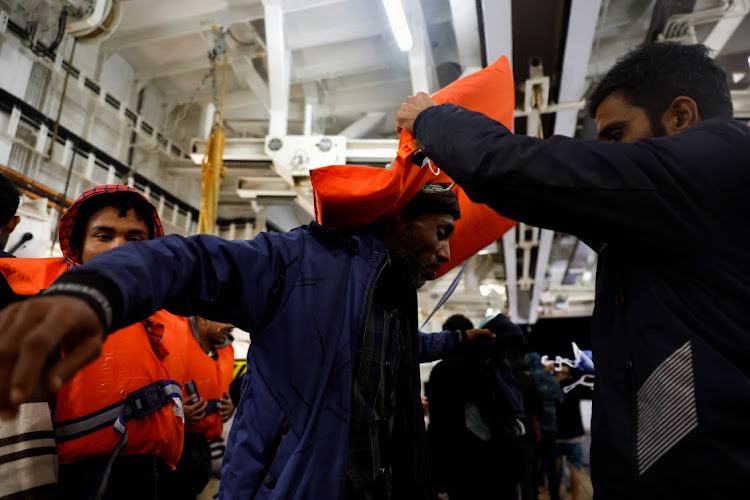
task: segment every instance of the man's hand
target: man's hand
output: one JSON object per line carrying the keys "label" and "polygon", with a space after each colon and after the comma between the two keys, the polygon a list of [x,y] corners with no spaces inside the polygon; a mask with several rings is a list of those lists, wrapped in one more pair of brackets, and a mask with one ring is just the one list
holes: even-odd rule
{"label": "man's hand", "polygon": [[488,329],[471,329],[466,331],[467,341],[471,341],[480,336],[485,336],[491,338],[495,338],[495,334]]}
{"label": "man's hand", "polygon": [[46,359],[61,345],[66,355],[53,364],[45,376],[45,387],[49,393],[57,392],[69,378],[100,354],[105,335],[104,328],[98,315],[84,300],[73,296],[56,295],[43,297],[35,297],[11,305],[0,312],[0,418],[10,418],[17,413],[19,404],[28,400],[41,375]]}
{"label": "man's hand", "polygon": [[235,409],[229,394],[225,392],[223,396],[220,400],[220,414],[222,422],[227,422],[231,418],[234,413]]}
{"label": "man's hand", "polygon": [[413,130],[414,123],[418,115],[424,110],[437,104],[429,95],[423,92],[419,92],[414,96],[409,96],[405,102],[400,107],[395,117],[396,127],[397,133],[404,129],[411,133]]}
{"label": "man's hand", "polygon": [[197,401],[198,396],[194,394],[190,398],[189,400],[184,400],[183,403],[185,422],[187,424],[197,424],[202,418],[206,416],[207,401]]}

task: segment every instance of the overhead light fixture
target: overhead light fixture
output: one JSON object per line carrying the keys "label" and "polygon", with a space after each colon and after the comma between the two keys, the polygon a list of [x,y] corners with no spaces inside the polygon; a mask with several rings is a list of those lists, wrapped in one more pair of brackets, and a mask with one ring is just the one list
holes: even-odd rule
{"label": "overhead light fixture", "polygon": [[383,2],[392,31],[400,50],[407,51],[411,49],[413,42],[401,0],[383,0]]}
{"label": "overhead light fixture", "polygon": [[490,288],[486,285],[480,285],[479,289],[482,296],[488,296],[490,293]]}

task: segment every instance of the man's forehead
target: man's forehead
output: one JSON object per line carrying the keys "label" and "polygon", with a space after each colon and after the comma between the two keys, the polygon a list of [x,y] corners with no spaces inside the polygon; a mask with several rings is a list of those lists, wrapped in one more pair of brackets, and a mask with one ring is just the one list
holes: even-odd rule
{"label": "man's forehead", "polygon": [[91,216],[87,222],[87,226],[90,228],[98,227],[130,232],[137,231],[141,231],[148,232],[148,225],[140,216],[135,209],[129,208],[123,217],[121,214],[122,210],[115,206],[105,206],[98,210]]}
{"label": "man's forehead", "polygon": [[621,92],[614,92],[608,96],[601,102],[596,111],[595,118],[597,124],[597,128],[600,132],[606,127],[618,122],[622,123],[630,121],[634,119],[640,114],[645,112],[642,108],[632,105],[624,96]]}

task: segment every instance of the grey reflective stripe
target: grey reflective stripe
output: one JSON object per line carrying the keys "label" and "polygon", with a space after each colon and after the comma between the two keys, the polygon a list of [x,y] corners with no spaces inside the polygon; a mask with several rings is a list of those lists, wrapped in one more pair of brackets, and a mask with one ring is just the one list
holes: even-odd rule
{"label": "grey reflective stripe", "polygon": [[691,346],[689,340],[662,362],[654,371],[639,390],[637,395],[638,417],[637,440],[637,454],[639,475],[643,474],[658,460],[698,425]]}
{"label": "grey reflective stripe", "polygon": [[128,402],[124,401],[105,412],[101,413],[70,424],[60,425],[56,424],[54,433],[56,441],[65,441],[68,436],[80,434],[85,435],[86,431],[93,432],[93,429],[101,428],[109,424],[113,423],[122,412],[123,408]]}
{"label": "grey reflective stripe", "polygon": [[[116,424],[117,417],[122,413],[125,420],[131,418],[133,411],[129,404],[127,398],[106,411],[98,414],[94,414],[81,420],[68,424],[63,425],[55,424],[55,439],[58,441],[65,441],[70,436],[79,434],[82,436],[111,424]],[[162,390],[163,394],[171,399],[181,399],[181,387],[176,383],[170,383],[162,385]],[[136,405],[140,406],[140,401],[136,401]]]}

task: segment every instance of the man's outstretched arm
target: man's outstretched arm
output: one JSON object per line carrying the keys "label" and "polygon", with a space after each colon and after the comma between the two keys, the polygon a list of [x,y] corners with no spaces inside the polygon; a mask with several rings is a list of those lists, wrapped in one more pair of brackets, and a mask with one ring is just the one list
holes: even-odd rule
{"label": "man's outstretched arm", "polygon": [[707,213],[726,214],[745,197],[749,178],[738,166],[737,158],[748,154],[747,128],[728,122],[712,126],[701,123],[677,135],[615,144],[556,136],[543,140],[513,134],[501,124],[483,115],[449,104],[435,106],[430,97],[422,93],[408,98],[395,117],[397,125],[406,130],[413,130],[423,152],[462,186],[473,201],[487,204],[504,216],[534,225],[612,243],[634,244],[668,252],[680,252],[701,241],[711,228]]}
{"label": "man's outstretched arm", "polygon": [[51,366],[44,383],[51,392],[58,390],[63,383],[99,354],[105,334],[141,320],[164,308],[180,316],[196,314],[229,322],[247,330],[261,331],[273,313],[283,290],[284,279],[299,263],[292,257],[297,247],[294,238],[283,235],[262,235],[251,241],[231,242],[210,236],[182,237],[170,236],[147,242],[132,243],[100,255],[85,265],[66,273],[48,288],[45,295],[11,305],[0,313],[0,412],[13,413],[21,402],[27,399],[40,376],[45,360],[60,345],[65,351],[65,356]]}

